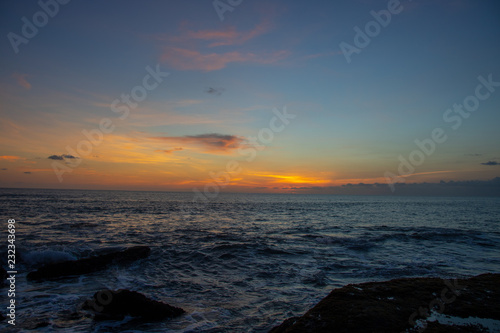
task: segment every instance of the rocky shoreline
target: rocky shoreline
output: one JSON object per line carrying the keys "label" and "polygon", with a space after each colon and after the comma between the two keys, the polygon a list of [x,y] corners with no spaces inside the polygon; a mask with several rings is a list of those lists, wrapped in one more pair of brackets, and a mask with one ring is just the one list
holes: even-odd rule
{"label": "rocky shoreline", "polygon": [[[350,284],[332,291],[315,306],[300,317],[291,317],[269,331],[271,333],[324,332],[431,332],[500,332],[500,274],[488,273],[465,279],[450,280],[438,278],[406,278],[380,282],[370,282],[358,284]],[[77,311],[71,315],[75,318],[91,317],[95,320],[121,320],[126,316],[136,317],[146,321],[154,321],[177,317],[186,313],[183,309],[150,298],[136,291],[124,290],[109,290],[105,289],[97,292],[82,304],[77,304]],[[105,269],[114,264],[123,265],[149,256],[151,249],[146,246],[136,246],[120,251],[116,251],[80,259],[45,265],[28,274],[27,279],[34,282],[48,279],[50,280],[82,275]],[[27,323],[25,328],[42,327],[50,323],[43,322]],[[3,267],[0,273],[4,278],[6,273]],[[0,322],[6,317],[0,316]]]}
{"label": "rocky shoreline", "polygon": [[371,282],[359,284],[351,284],[334,290],[311,309],[302,316],[287,319],[280,325],[272,329],[269,333],[331,332],[490,332],[487,327],[495,326],[495,331],[500,331],[500,274],[483,274],[472,278],[449,280],[437,278],[416,278],[398,279],[382,282]]}

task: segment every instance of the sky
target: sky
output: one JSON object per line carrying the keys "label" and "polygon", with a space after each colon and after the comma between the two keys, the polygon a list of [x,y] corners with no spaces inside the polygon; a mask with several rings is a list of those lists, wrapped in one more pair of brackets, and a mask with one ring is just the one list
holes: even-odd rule
{"label": "sky", "polygon": [[193,191],[208,198],[222,192],[389,194],[453,193],[472,194],[500,194],[500,2],[493,0],[478,1],[466,0],[355,0],[333,1],[238,0],[116,1],[43,0],[39,1],[3,1],[0,5],[0,188],[28,188]]}

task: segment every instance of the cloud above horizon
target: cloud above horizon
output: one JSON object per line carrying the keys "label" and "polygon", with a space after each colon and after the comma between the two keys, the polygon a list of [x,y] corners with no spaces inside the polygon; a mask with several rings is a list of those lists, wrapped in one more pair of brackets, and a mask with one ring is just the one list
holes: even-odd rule
{"label": "cloud above horizon", "polygon": [[4,156],[0,156],[0,160],[6,160],[10,162],[14,162],[18,160],[22,160],[26,159],[18,156],[6,155],[2,155]]}
{"label": "cloud above horizon", "polygon": [[46,158],[53,160],[57,160],[72,159],[78,159],[78,157],[74,157],[76,156],[65,154],[61,154],[63,155],[52,155]]}
{"label": "cloud above horizon", "polygon": [[[227,135],[216,133],[207,133],[209,134],[192,135],[173,137],[155,137],[154,139],[163,141],[177,145],[191,146],[193,148],[202,148],[203,151],[212,152],[228,152],[241,147],[246,140],[245,138],[233,135]],[[173,150],[181,150],[185,148],[180,147]],[[168,150],[163,152],[170,151]]]}
{"label": "cloud above horizon", "polygon": [[179,147],[176,148],[164,150],[156,150],[155,152],[171,153],[173,153],[175,151],[180,151],[184,150],[183,148]]}
{"label": "cloud above horizon", "polygon": [[493,166],[500,165],[500,163],[495,161],[487,161],[489,162],[481,163],[481,165],[489,166]]}
{"label": "cloud above horizon", "polygon": [[394,183],[395,189],[393,193],[386,183],[375,183],[371,184],[363,183],[351,184],[351,183],[338,186],[307,186],[282,188],[290,190],[298,190],[305,193],[315,192],[331,194],[352,195],[419,195],[432,196],[437,195],[454,196],[469,195],[500,196],[500,176],[490,180],[442,181],[435,183],[424,182],[422,183]]}

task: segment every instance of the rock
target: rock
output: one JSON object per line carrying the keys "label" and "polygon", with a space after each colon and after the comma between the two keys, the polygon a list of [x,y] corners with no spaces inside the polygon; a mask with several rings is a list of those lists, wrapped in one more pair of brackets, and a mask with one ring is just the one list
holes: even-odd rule
{"label": "rock", "polygon": [[148,320],[158,320],[176,317],[181,315],[186,312],[180,308],[168,305],[168,304],[150,299],[141,293],[124,289],[114,291],[112,290],[102,290],[94,294],[92,300],[86,301],[83,307],[84,309],[91,310],[95,313],[94,320],[121,320],[126,316],[139,317]]}
{"label": "rock", "polygon": [[419,278],[399,279],[383,282],[372,282],[355,285],[349,285],[334,290],[309,311],[302,316],[288,319],[278,326],[273,328],[269,333],[316,332],[403,332],[407,330],[411,332],[424,331],[416,326],[415,322],[420,319],[427,332],[481,332],[485,330],[479,325],[448,325],[425,319],[429,316],[432,308],[438,313],[449,316],[463,318],[473,317],[500,320],[500,308],[498,304],[500,297],[500,274],[483,274],[469,279],[447,280],[436,278]]}
{"label": "rock", "polygon": [[139,259],[146,258],[150,252],[150,248],[146,246],[135,246],[122,251],[118,251],[77,260],[71,260],[52,264],[48,264],[43,266],[34,272],[30,272],[27,276],[27,280],[36,280],[51,279],[68,276],[75,276],[94,272],[105,269],[111,264],[115,263],[120,264],[125,264]]}

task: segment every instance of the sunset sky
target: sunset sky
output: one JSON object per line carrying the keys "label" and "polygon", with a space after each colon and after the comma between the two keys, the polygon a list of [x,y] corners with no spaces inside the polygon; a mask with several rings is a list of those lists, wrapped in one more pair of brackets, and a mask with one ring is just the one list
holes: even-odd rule
{"label": "sunset sky", "polygon": [[390,1],[352,0],[338,1],[232,0],[210,1],[189,0],[167,1],[93,1],[43,0],[45,11],[37,1],[3,1],[0,5],[1,26],[0,81],[0,187],[189,191],[218,183],[220,191],[334,193],[336,188],[360,187],[379,182],[389,194],[388,178],[406,183],[488,181],[500,176],[500,3],[495,0],[418,0]]}

